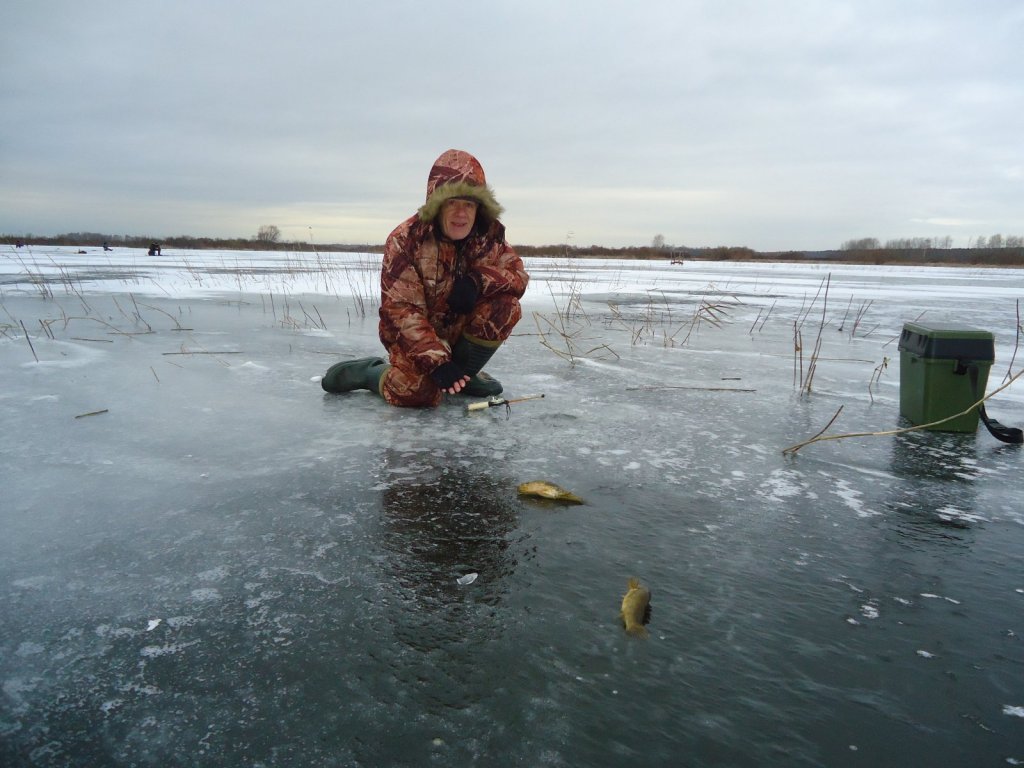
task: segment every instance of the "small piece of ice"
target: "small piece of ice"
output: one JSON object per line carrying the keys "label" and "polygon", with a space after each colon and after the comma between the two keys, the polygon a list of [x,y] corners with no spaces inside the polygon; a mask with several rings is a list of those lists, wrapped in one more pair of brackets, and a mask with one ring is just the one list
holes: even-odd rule
{"label": "small piece of ice", "polygon": [[1014,716],[1024,718],[1024,706],[1018,706],[1004,705],[1002,712],[1005,715]]}
{"label": "small piece of ice", "polygon": [[317,375],[310,378],[310,382],[318,383],[322,380],[323,376],[321,375]]}
{"label": "small piece of ice", "polygon": [[478,578],[478,573],[472,572],[474,573],[469,573],[462,576],[457,579],[457,583],[463,586],[471,584]]}
{"label": "small piece of ice", "polygon": [[153,619],[149,620],[146,631],[151,631],[161,624],[162,619]]}
{"label": "small piece of ice", "polygon": [[934,658],[934,654],[924,650],[919,650],[915,653],[923,658]]}

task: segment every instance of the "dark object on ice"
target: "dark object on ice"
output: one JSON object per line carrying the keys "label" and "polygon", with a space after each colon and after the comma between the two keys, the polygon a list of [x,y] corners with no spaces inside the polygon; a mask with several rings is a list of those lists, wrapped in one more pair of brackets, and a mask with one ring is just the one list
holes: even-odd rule
{"label": "dark object on ice", "polygon": [[[390,360],[375,381],[356,380],[357,388],[370,388],[391,405],[409,407],[436,407],[446,395],[492,396],[502,392],[502,384],[481,372],[522,316],[520,303],[529,279],[520,257],[506,239],[504,225],[498,220],[502,212],[478,160],[467,152],[450,149],[437,158],[428,175],[425,203],[388,236],[382,261],[379,336]],[[321,381],[326,388],[337,374],[329,371]],[[364,361],[352,361],[353,365],[366,366]]]}
{"label": "dark object on ice", "polygon": [[995,438],[1008,443],[1024,443],[1024,434],[1019,429],[1007,428],[987,415],[983,401],[989,370],[994,360],[994,338],[991,332],[960,325],[928,325],[908,322],[904,324],[898,348],[901,354],[900,377],[900,413],[917,426],[940,422],[929,428],[936,431],[975,432],[980,417]]}
{"label": "dark object on ice", "polygon": [[103,250],[106,251],[112,251],[112,249],[107,242],[103,242]]}
{"label": "dark object on ice", "polygon": [[581,504],[585,503],[582,498],[571,492],[566,490],[555,484],[544,480],[535,480],[521,483],[517,489],[519,495],[526,496],[532,496],[573,504]]}
{"label": "dark object on ice", "polygon": [[990,332],[961,325],[929,325],[907,322],[903,327],[898,347],[900,354],[900,413],[915,425],[924,425],[942,421],[929,429],[940,431],[969,433],[977,430],[979,411],[970,407],[980,398],[975,396],[975,388],[966,374],[968,364],[978,368],[978,389],[985,390],[989,370],[994,359],[994,339]]}
{"label": "dark object on ice", "polygon": [[19,239],[18,239],[15,244],[16,249],[17,248],[22,248],[25,244],[23,240]]}
{"label": "dark object on ice", "polygon": [[330,393],[339,393],[362,389],[367,389],[374,393],[379,394],[380,379],[387,366],[386,361],[379,357],[367,357],[333,364],[327,371],[320,382],[323,390]]}
{"label": "dark object on ice", "polygon": [[622,600],[620,614],[626,632],[632,636],[646,638],[649,634],[645,626],[650,620],[651,611],[650,604],[651,593],[649,589],[641,585],[638,579],[634,577],[628,580],[628,591]]}
{"label": "dark object on ice", "polygon": [[471,397],[489,397],[499,395],[503,392],[503,386],[499,381],[481,369],[477,374],[471,376],[468,383],[459,394]]}
{"label": "dark object on ice", "polygon": [[161,247],[158,243],[154,242],[149,245],[148,256],[157,256],[161,255]]}
{"label": "dark object on ice", "polygon": [[[1006,427],[996,420],[988,416],[983,401],[978,406],[979,415],[991,435],[1002,442],[1012,444],[1024,444],[1024,431],[1018,428]],[[981,401],[984,387],[978,387],[980,372],[977,365],[973,364],[967,366],[967,372],[970,377],[976,400]]]}
{"label": "dark object on ice", "polygon": [[[506,412],[506,420],[511,416],[511,404],[538,399],[542,399],[546,396],[542,393],[510,399],[503,398],[497,395],[489,397],[488,400],[472,403],[467,406],[467,412],[483,410],[493,407],[505,406]],[[467,388],[467,390],[473,389],[473,381],[478,377],[474,377]],[[476,396],[473,391],[466,392],[472,396]],[[477,376],[487,376],[483,372]],[[495,384],[500,385],[495,380]]]}

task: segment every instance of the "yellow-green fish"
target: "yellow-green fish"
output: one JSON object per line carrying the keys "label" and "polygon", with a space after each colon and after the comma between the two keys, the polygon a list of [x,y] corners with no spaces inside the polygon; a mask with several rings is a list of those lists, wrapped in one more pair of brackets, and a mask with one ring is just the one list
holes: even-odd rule
{"label": "yellow-green fish", "polygon": [[526,496],[534,496],[569,503],[580,504],[584,503],[583,499],[572,493],[552,483],[542,480],[535,480],[520,484],[518,487],[518,494]]}
{"label": "yellow-green fish", "polygon": [[642,586],[636,577],[628,579],[628,590],[622,600],[620,613],[626,632],[633,636],[644,638],[648,637],[648,632],[644,625],[650,620],[650,590]]}

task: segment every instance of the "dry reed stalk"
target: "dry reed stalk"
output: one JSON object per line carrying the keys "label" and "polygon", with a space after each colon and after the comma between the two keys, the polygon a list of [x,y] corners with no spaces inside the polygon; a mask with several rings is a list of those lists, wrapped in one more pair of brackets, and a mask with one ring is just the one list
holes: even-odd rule
{"label": "dry reed stalk", "polygon": [[129,293],[129,297],[131,298],[133,305],[135,309],[135,316],[149,331],[153,330],[147,321],[142,317],[141,312],[135,298],[133,293]]}
{"label": "dry reed stalk", "polygon": [[849,300],[847,308],[842,320],[840,322],[838,330],[841,332],[843,332],[845,328],[845,324],[850,312],[852,305],[853,297],[851,296]]}
{"label": "dry reed stalk", "polygon": [[184,349],[180,351],[174,352],[168,352],[160,353],[164,356],[187,355],[229,355],[244,354],[244,351],[211,351],[203,350],[195,351]]}
{"label": "dry reed stalk", "polygon": [[862,432],[827,435],[823,434],[836,419],[841,411],[842,405],[836,412],[826,426],[813,437],[807,440],[782,450],[783,455],[791,455],[796,453],[805,446],[818,442],[858,437],[891,436],[931,428],[968,414],[992,397],[1005,389],[1017,379],[1024,374],[1024,369],[996,389],[959,413],[926,424],[891,430],[872,432]]}
{"label": "dry reed stalk", "polygon": [[869,397],[872,403],[874,402],[873,394],[872,390],[873,386],[880,382],[881,374],[888,368],[889,357],[883,357],[883,361],[877,366],[875,368],[868,386]]}
{"label": "dry reed stalk", "polygon": [[1004,376],[1004,381],[1012,374],[1012,370],[1017,354],[1019,348],[1022,331],[1020,311],[1020,301],[1019,298],[1016,302],[1016,328],[1014,349],[1009,363],[1007,372]]}
{"label": "dry reed stalk", "polygon": [[757,391],[756,389],[721,387],[707,387],[674,385],[647,385],[635,387],[627,387],[625,391],[650,391],[673,390],[705,391],[709,392],[732,392],[753,393]]}
{"label": "dry reed stalk", "polygon": [[175,328],[170,329],[174,331],[192,331],[192,328],[184,328],[176,317],[170,313],[162,309],[148,304],[142,303],[141,306],[142,306],[161,313],[165,315],[175,323]]}
{"label": "dry reed stalk", "polygon": [[19,321],[23,330],[26,341],[27,341],[36,363],[39,363],[39,359],[37,355],[31,340],[26,329],[23,321]]}
{"label": "dry reed stalk", "polygon": [[825,326],[831,273],[828,273],[824,281],[824,294],[821,319],[819,323],[815,344],[808,367],[808,374],[803,388],[808,396],[811,392],[814,373],[815,373],[822,342],[823,330]]}
{"label": "dry reed stalk", "polygon": [[794,346],[793,359],[794,366],[793,375],[793,385],[797,386],[803,379],[802,335],[796,320],[794,320],[793,327],[793,342]]}
{"label": "dry reed stalk", "polygon": [[85,413],[77,415],[73,418],[79,419],[88,417],[98,415],[109,413],[109,409],[101,409],[94,411]]}
{"label": "dry reed stalk", "polygon": [[[571,366],[575,366],[577,360],[592,356],[603,351],[617,359],[620,357],[606,344],[600,344],[584,350],[577,349],[577,339],[585,329],[580,327],[570,331],[565,324],[565,316],[557,315],[558,325],[550,318],[538,312],[533,313],[541,345],[569,362]],[[557,336],[561,338],[563,344],[557,345],[549,340],[549,336]],[[548,332],[541,326],[541,320],[549,326]],[[602,359],[608,355],[603,355],[597,359]]]}
{"label": "dry reed stalk", "polygon": [[[751,327],[751,330],[745,333],[753,334],[756,327],[759,334],[764,330],[765,326],[778,299],[772,302],[766,313],[763,307],[758,310],[758,316],[754,318],[754,323]],[[761,326],[758,325],[758,321],[761,321]],[[761,317],[762,313],[764,314],[764,318]]]}
{"label": "dry reed stalk", "polygon": [[64,328],[65,331],[72,320],[81,320],[95,322],[109,329],[108,332],[114,335],[132,336],[137,335],[146,335],[153,332],[152,330],[148,331],[132,332],[122,331],[112,324],[99,318],[84,316],[70,316],[64,315]]}
{"label": "dry reed stalk", "polygon": [[758,314],[753,323],[748,331],[748,335],[751,335],[753,333],[754,329],[758,324],[758,322],[761,318],[763,311],[764,313],[764,308],[760,308]]}
{"label": "dry reed stalk", "polygon": [[[873,300],[867,300],[861,304],[856,314],[850,334],[851,338],[855,336],[868,310],[873,303]],[[869,332],[862,335],[867,336],[870,332]]]}

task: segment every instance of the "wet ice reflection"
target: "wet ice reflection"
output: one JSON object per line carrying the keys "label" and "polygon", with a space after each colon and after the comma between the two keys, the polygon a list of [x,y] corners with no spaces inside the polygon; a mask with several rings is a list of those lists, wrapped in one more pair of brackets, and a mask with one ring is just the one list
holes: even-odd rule
{"label": "wet ice reflection", "polygon": [[[830,268],[820,265],[660,264],[537,262],[525,322],[488,367],[513,394],[545,392],[545,399],[471,415],[457,397],[431,413],[386,408],[368,392],[326,397],[309,379],[336,359],[378,351],[374,313],[361,314],[351,288],[374,274],[368,256],[324,276],[314,264],[195,253],[185,265],[140,260],[69,266],[65,275],[2,268],[0,359],[3,495],[0,505],[0,764],[378,765],[383,764],[671,764],[684,754],[691,764],[898,765],[912,752],[924,765],[1023,759],[1016,736],[1024,560],[1021,452],[987,436],[923,433],[822,443],[786,458],[780,449],[815,434],[843,404],[841,429],[884,430],[899,426],[897,334],[907,319],[964,317],[997,333],[996,379],[1012,354],[1021,277],[1014,270],[834,268],[819,366],[809,395],[794,385],[793,328]],[[571,298],[579,337],[615,352],[567,361],[539,343],[532,312],[553,314]],[[656,608],[647,642],[626,637],[617,616],[628,577],[650,586]],[[556,508],[518,498],[517,484],[539,477],[578,493],[587,504]],[[703,323],[682,343],[702,299],[733,296],[720,325]],[[1024,395],[1010,388],[989,408],[1004,424],[1024,425]],[[851,301],[872,303],[857,334],[841,321]],[[891,366],[869,394],[872,372],[886,356]],[[36,364],[20,329],[23,319],[36,347]]]}

